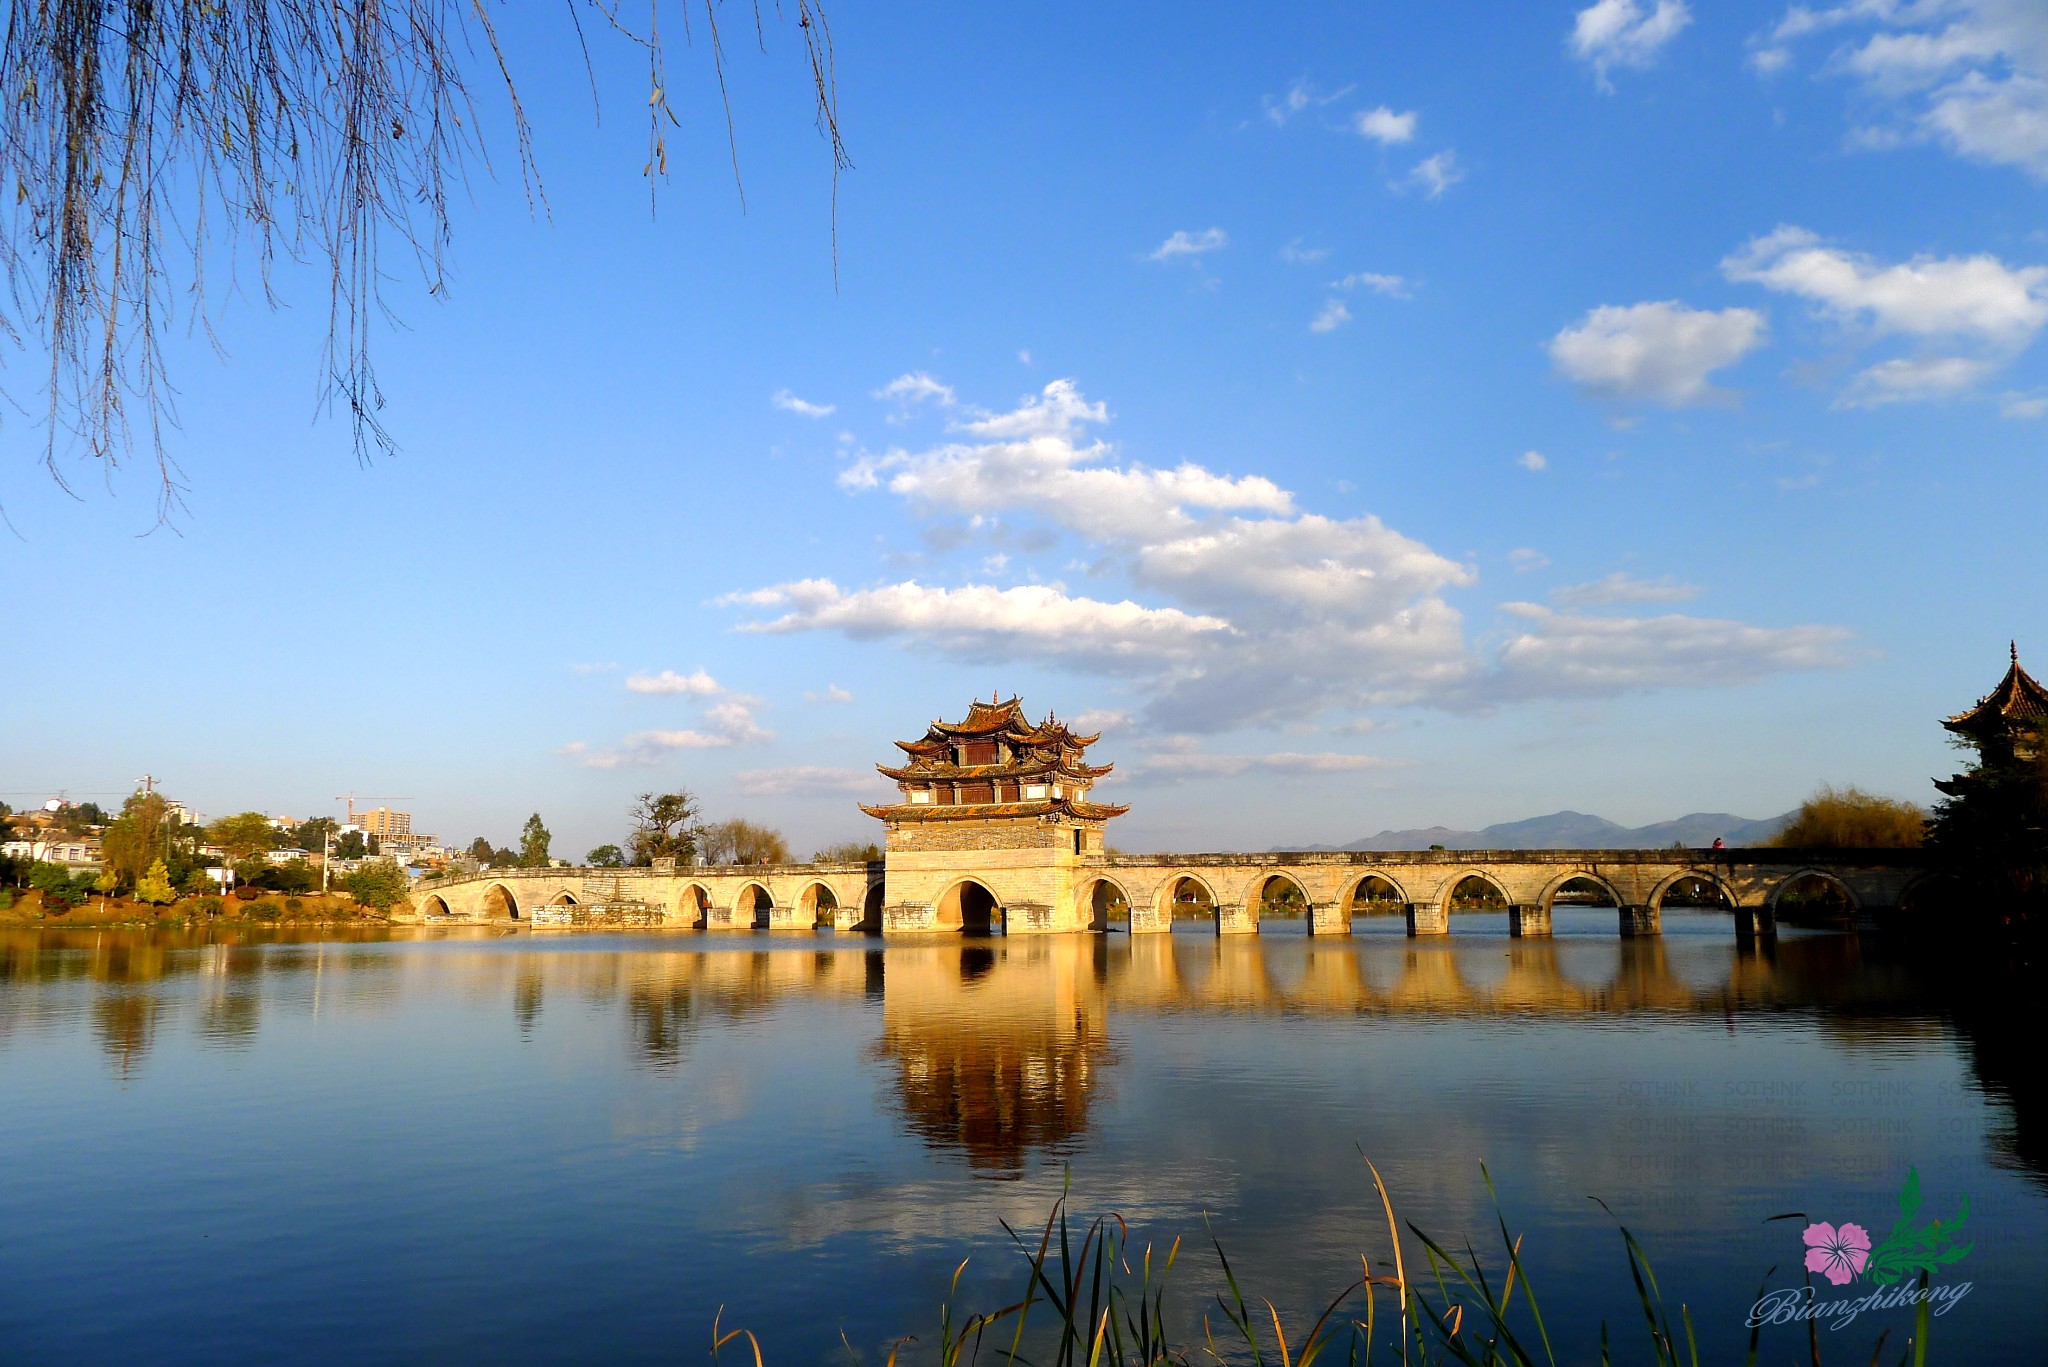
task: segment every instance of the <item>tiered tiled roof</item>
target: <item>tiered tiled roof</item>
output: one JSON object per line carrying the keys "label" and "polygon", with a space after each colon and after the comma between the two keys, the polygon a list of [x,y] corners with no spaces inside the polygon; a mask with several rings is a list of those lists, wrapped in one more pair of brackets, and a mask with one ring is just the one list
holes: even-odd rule
{"label": "tiered tiled roof", "polygon": [[905,796],[899,804],[862,806],[871,815],[914,820],[952,820],[982,817],[1018,817],[1064,813],[1091,820],[1120,815],[1128,808],[1085,801],[1087,790],[1115,766],[1087,764],[1084,750],[1099,739],[1099,734],[1077,734],[1050,714],[1039,724],[1025,718],[1020,697],[1007,700],[974,701],[962,722],[933,721],[922,739],[894,742],[906,755],[902,765],[877,765],[879,773],[897,782]]}
{"label": "tiered tiled roof", "polygon": [[2015,722],[2031,728],[2048,728],[2048,691],[2019,665],[2015,643],[2010,647],[2010,667],[1997,687],[1968,711],[1949,718],[1943,724],[1948,730],[1965,735],[1981,735],[1987,732],[2006,729]]}

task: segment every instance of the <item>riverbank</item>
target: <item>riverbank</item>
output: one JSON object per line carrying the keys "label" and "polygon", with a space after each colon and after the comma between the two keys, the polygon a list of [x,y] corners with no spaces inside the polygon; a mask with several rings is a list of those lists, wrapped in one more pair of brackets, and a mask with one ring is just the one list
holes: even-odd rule
{"label": "riverbank", "polygon": [[122,897],[96,896],[75,907],[50,906],[36,890],[12,890],[11,904],[0,908],[0,926],[26,926],[43,928],[272,925],[337,926],[390,925],[390,917],[359,905],[347,894],[264,895],[247,901],[236,897],[184,897],[168,905],[154,905]]}

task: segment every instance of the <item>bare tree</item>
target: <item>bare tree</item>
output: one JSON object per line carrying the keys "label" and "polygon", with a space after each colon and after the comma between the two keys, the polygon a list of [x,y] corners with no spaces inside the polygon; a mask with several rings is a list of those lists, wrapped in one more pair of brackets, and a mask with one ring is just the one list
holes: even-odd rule
{"label": "bare tree", "polygon": [[[63,460],[73,453],[110,471],[134,449],[131,403],[157,467],[160,521],[176,509],[183,485],[166,437],[176,418],[162,344],[178,299],[190,296],[193,323],[208,333],[221,290],[208,271],[253,253],[264,299],[275,307],[271,271],[278,254],[327,266],[329,306],[319,402],[348,409],[359,460],[393,448],[370,350],[376,315],[386,315],[387,247],[409,256],[433,295],[441,293],[449,236],[448,192],[483,148],[471,85],[480,66],[509,96],[511,133],[530,206],[545,210],[529,125],[488,0],[14,0],[0,42],[0,266],[9,290],[0,303],[0,334],[47,354],[45,468],[68,490]],[[671,101],[664,18],[680,15],[686,43],[701,26],[738,174],[719,0],[646,0],[645,16],[629,24],[618,0],[562,0],[589,70],[585,24],[635,46],[646,58],[649,186],[667,175],[666,129],[681,126]],[[832,153],[835,214],[838,173],[851,166],[839,135],[831,35],[819,0],[753,0],[754,40],[765,53],[768,21],[794,25],[805,48],[818,128]]]}
{"label": "bare tree", "polygon": [[707,864],[776,864],[790,862],[790,855],[786,840],[779,831],[738,818],[702,826],[697,833],[698,851]]}

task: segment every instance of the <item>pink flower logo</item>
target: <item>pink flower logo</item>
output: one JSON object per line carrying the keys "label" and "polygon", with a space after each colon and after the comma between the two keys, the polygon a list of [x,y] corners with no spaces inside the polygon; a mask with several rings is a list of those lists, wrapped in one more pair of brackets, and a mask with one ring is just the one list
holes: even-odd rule
{"label": "pink flower logo", "polygon": [[1810,1224],[1804,1231],[1803,1240],[1807,1247],[1805,1267],[1824,1276],[1834,1285],[1844,1285],[1865,1269],[1872,1244],[1868,1232],[1855,1223],[1844,1223],[1838,1228],[1825,1222]]}

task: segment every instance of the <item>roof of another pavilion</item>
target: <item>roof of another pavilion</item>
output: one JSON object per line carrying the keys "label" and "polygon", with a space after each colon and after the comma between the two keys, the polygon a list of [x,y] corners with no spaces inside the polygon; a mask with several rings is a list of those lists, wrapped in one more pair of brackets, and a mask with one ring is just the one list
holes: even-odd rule
{"label": "roof of another pavilion", "polygon": [[2032,727],[2048,726],[2048,691],[2019,665],[2015,642],[2012,647],[2009,669],[1997,687],[1972,708],[1949,718],[1942,724],[1950,730],[1963,733],[1976,733],[2017,722]]}

